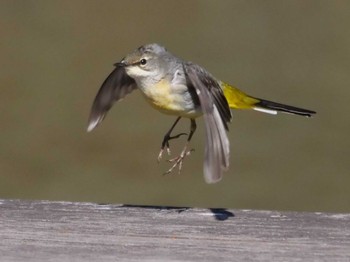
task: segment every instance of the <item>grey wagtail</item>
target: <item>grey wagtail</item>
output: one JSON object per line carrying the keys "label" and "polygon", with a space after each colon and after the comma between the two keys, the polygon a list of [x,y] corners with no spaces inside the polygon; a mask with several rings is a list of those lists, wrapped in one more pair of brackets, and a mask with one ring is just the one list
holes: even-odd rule
{"label": "grey wagtail", "polygon": [[204,167],[204,178],[207,183],[216,183],[222,178],[223,171],[227,171],[229,164],[229,141],[227,136],[228,124],[232,118],[230,108],[239,109],[251,109],[272,114],[280,112],[294,114],[309,117],[317,112],[249,96],[235,87],[216,79],[207,71],[198,65],[183,60],[175,56],[158,44],[149,44],[140,47],[115,64],[115,68],[103,83],[94,100],[89,118],[87,131],[92,131],[103,119],[115,101],[119,101],[134,90],[138,88],[152,107],[163,113],[177,117],[174,123],[164,137],[161,146],[161,150],[158,157],[159,162],[165,149],[170,155],[169,141],[187,133],[182,133],[172,136],[173,129],[182,117],[190,120],[190,131],[187,138],[187,142],[179,156],[169,160],[173,164],[166,174],[172,172],[177,166],[180,173],[184,158],[190,154],[189,143],[196,129],[196,118],[203,116],[205,125],[206,139]]}

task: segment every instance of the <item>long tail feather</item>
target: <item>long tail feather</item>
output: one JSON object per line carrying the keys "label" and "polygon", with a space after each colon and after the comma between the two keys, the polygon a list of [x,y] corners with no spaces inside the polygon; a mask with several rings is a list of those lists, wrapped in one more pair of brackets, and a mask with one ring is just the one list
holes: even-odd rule
{"label": "long tail feather", "polygon": [[316,114],[316,112],[314,111],[296,107],[278,103],[262,99],[255,98],[260,101],[254,105],[254,109],[258,111],[266,112],[268,113],[275,114],[279,111],[281,112],[299,115],[303,116],[310,117],[314,114]]}

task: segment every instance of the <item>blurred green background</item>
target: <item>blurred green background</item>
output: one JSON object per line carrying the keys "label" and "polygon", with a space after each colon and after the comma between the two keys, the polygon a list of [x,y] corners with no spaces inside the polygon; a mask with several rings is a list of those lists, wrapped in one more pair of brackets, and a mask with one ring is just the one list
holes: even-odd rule
{"label": "blurred green background", "polygon": [[[135,204],[313,211],[350,212],[350,138],[349,104],[350,90],[350,1],[344,1],[129,1],[38,1],[8,1],[0,0],[0,110],[0,198],[41,199]],[[102,82],[113,68],[113,64],[141,44],[159,42],[174,54],[202,65],[218,78],[235,85],[254,96],[315,110],[319,113],[311,119],[288,115],[273,116],[257,112],[234,111],[229,136],[231,143],[231,167],[219,184],[205,185],[202,173],[204,142],[203,122],[199,121],[199,127],[191,145],[197,150],[188,158],[180,175],[164,176],[160,175],[170,166],[164,161],[158,165],[156,161],[162,137],[175,119],[152,110],[137,91],[112,108],[103,124],[92,133],[86,133],[87,119],[92,102]],[[173,152],[177,153],[185,142],[184,138],[172,143]],[[189,121],[182,121],[176,131],[188,132]]]}

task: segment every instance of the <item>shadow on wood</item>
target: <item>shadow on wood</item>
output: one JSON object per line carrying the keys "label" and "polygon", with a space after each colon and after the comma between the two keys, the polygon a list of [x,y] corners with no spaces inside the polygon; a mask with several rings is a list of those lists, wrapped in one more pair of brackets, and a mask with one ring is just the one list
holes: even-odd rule
{"label": "shadow on wood", "polygon": [[[169,210],[176,211],[180,213],[188,210],[192,208],[188,207],[177,207],[159,206],[155,206],[137,205],[121,205],[124,207],[135,208],[139,208],[154,209],[159,211],[164,210]],[[214,218],[219,221],[223,221],[231,217],[234,217],[234,214],[226,209],[224,208],[211,208],[207,210],[210,210],[212,213]]]}

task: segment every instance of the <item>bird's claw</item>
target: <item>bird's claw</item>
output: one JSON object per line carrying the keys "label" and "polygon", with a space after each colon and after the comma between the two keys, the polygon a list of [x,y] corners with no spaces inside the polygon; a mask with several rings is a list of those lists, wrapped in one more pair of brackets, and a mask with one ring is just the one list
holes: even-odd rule
{"label": "bird's claw", "polygon": [[158,163],[161,161],[164,150],[166,150],[168,155],[170,156],[171,154],[171,152],[168,144],[166,147],[161,149],[157,158]]}
{"label": "bird's claw", "polygon": [[190,155],[194,150],[194,149],[187,150],[187,145],[183,150],[180,155],[174,158],[168,160],[168,162],[173,163],[174,163],[171,168],[164,173],[164,175],[166,175],[172,173],[172,172],[178,165],[178,174],[180,174],[182,169],[184,158],[185,160],[185,157]]}
{"label": "bird's claw", "polygon": [[183,135],[189,135],[186,133],[180,133],[174,136],[166,136],[163,141],[162,146],[162,147],[157,158],[158,164],[161,161],[164,150],[166,150],[168,155],[170,156],[171,154],[169,140],[176,139]]}

